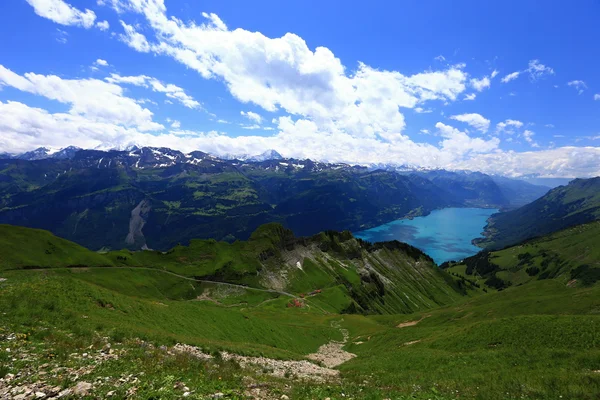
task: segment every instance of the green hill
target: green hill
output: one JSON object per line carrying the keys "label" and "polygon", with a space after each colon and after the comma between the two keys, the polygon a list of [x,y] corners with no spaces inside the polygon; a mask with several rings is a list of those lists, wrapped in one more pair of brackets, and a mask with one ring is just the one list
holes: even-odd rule
{"label": "green hill", "polygon": [[[397,242],[369,244],[355,239],[348,233],[326,232],[307,238],[298,238],[278,224],[263,225],[248,241],[229,243],[201,239],[165,252],[152,251],[95,253],[43,231],[1,225],[0,267],[0,345],[0,395],[31,389],[31,393],[70,390],[83,381],[92,384],[88,397],[148,399],[209,398],[280,398],[429,399],[573,399],[594,400],[600,393],[600,285],[592,281],[600,259],[594,239],[600,232],[600,222],[578,226],[487,255],[503,267],[492,273],[513,284],[499,291],[487,288],[480,270],[466,276],[466,265],[454,265],[448,270],[452,275],[438,269],[427,256],[411,246]],[[333,369],[306,361],[315,355],[349,356]],[[541,271],[534,277],[522,271],[537,265]],[[325,371],[330,377],[314,379],[314,371]],[[555,274],[541,279],[543,273]]]}
{"label": "green hill", "polygon": [[588,179],[575,179],[565,186],[561,186],[550,191],[538,200],[512,211],[496,214],[491,217],[485,229],[486,238],[474,240],[478,245],[491,249],[497,249],[518,243],[530,238],[545,235],[572,226],[600,219],[600,177]]}
{"label": "green hill", "polygon": [[520,244],[497,251],[483,251],[458,263],[447,263],[442,266],[449,272],[465,277],[474,282],[484,283],[488,286],[501,289],[511,285],[521,285],[535,281],[550,279],[558,279],[561,283],[573,286],[590,286],[600,279],[600,249],[597,244],[600,237],[600,221],[594,221],[586,224],[574,226],[552,234],[526,241]]}
{"label": "green hill", "polygon": [[[78,268],[92,267],[113,268],[131,267],[164,271],[181,277],[208,282],[223,282],[261,290],[269,290],[300,297],[319,290],[312,301],[320,307],[331,312],[366,313],[385,313],[412,312],[450,303],[464,295],[445,272],[439,270],[430,258],[414,247],[398,242],[391,242],[372,244],[355,239],[349,232],[325,232],[309,238],[296,238],[291,231],[277,224],[267,224],[255,231],[249,240],[230,243],[211,240],[192,240],[189,246],[178,246],[166,252],[152,251],[122,251],[99,254],[43,231],[5,225],[0,226],[0,270],[67,267]],[[210,288],[192,292],[194,296],[208,295]],[[115,284],[122,285],[121,278],[115,278]],[[114,276],[106,272],[105,277]]]}

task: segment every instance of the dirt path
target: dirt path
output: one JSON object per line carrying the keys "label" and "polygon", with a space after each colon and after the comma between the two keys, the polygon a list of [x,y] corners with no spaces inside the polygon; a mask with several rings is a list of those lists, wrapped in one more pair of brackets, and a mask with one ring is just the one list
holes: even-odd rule
{"label": "dirt path", "polygon": [[343,350],[343,346],[347,343],[349,336],[349,331],[340,327],[343,320],[332,322],[332,326],[339,329],[343,336],[343,341],[332,341],[327,344],[320,346],[317,352],[307,356],[309,359],[320,362],[328,368],[333,368],[346,362],[355,357],[355,354]]}
{"label": "dirt path", "polygon": [[[83,268],[90,269],[121,269],[142,270],[155,271],[171,275],[183,279],[191,281],[221,285],[232,287],[240,288],[252,291],[257,291],[270,293],[274,293],[294,298],[298,297],[287,292],[270,289],[265,289],[255,288],[237,284],[207,280],[192,278],[174,273],[170,271],[156,268],[144,267],[126,267],[106,266],[104,267],[64,267],[67,269],[79,270]],[[13,269],[7,271],[52,271],[54,268],[32,268],[30,269]]]}
{"label": "dirt path", "polygon": [[[103,267],[65,267],[72,270],[91,269],[123,269],[156,271],[174,276],[185,280],[197,282],[207,283],[245,289],[245,290],[279,294],[292,298],[299,298],[296,295],[283,291],[271,289],[261,289],[237,284],[207,280],[192,278],[169,271],[156,268],[144,267],[124,267],[107,266]],[[53,268],[33,268],[29,269],[19,269],[7,270],[10,271],[51,271]],[[330,313],[314,303],[311,305],[325,314],[330,314]],[[255,307],[275,299],[268,299],[253,307]],[[307,304],[309,302],[307,298],[305,300]],[[200,300],[210,300],[208,299],[197,299]],[[232,306],[223,306],[227,308]],[[306,305],[310,307],[309,303]]]}

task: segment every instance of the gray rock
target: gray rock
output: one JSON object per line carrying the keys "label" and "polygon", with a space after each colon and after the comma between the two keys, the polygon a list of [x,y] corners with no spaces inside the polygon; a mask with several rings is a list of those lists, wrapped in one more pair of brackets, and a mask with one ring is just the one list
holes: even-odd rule
{"label": "gray rock", "polygon": [[78,382],[76,386],[73,389],[73,394],[81,396],[83,396],[87,395],[92,388],[94,386],[90,383],[86,382],[81,381],[83,382]]}

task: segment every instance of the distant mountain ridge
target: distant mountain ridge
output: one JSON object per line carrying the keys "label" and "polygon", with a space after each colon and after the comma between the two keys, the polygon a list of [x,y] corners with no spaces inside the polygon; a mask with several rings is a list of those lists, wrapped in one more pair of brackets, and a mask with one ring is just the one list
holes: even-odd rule
{"label": "distant mountain ridge", "polygon": [[50,151],[39,151],[33,160],[16,158],[0,160],[0,222],[45,229],[93,249],[122,247],[166,249],[193,237],[225,240],[246,239],[259,225],[269,222],[280,222],[299,235],[310,235],[323,230],[361,230],[404,217],[423,215],[438,208],[472,206],[504,209],[514,207],[509,197],[534,200],[546,189],[526,184],[519,184],[515,194],[505,195],[507,189],[485,174],[464,172],[434,171],[399,172],[338,163],[324,163],[310,160],[286,159],[272,150],[252,160],[227,160],[199,151],[186,154],[169,148],[140,147],[132,145],[125,150],[84,150],[69,148],[52,152],[49,157],[39,159],[42,154],[48,155]]}

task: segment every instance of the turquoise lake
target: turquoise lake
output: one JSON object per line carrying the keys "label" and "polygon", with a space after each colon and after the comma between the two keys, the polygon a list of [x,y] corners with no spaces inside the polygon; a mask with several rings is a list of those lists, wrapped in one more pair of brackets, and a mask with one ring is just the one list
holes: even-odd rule
{"label": "turquoise lake", "polygon": [[396,240],[408,243],[420,249],[429,255],[439,264],[451,260],[459,260],[477,253],[481,249],[475,246],[470,242],[475,238],[480,237],[487,220],[490,216],[499,210],[493,209],[469,208],[446,208],[433,211],[427,216],[398,220],[366,230],[353,233],[357,237],[372,242]]}

